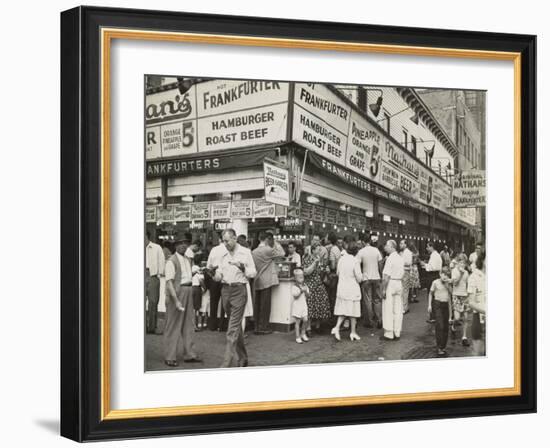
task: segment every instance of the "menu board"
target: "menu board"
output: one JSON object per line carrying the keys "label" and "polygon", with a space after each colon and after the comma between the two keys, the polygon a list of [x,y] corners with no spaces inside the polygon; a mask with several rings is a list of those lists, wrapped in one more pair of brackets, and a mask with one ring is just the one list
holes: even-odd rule
{"label": "menu board", "polygon": [[211,219],[221,220],[226,219],[230,219],[231,215],[231,201],[224,201],[222,202],[215,202],[211,204]]}
{"label": "menu board", "polygon": [[313,220],[319,222],[324,222],[325,220],[325,208],[321,206],[314,205],[313,208]]}
{"label": "menu board", "polygon": [[337,217],[338,213],[337,210],[327,208],[326,210],[325,208],[325,219],[327,224],[336,224],[337,222]]}
{"label": "menu board", "polygon": [[191,206],[191,221],[207,220],[211,220],[211,203],[193,203]]}
{"label": "menu board", "polygon": [[308,203],[302,203],[301,206],[300,215],[303,219],[307,220],[311,220],[310,221],[314,219],[314,209],[312,205]]}
{"label": "menu board", "polygon": [[163,206],[158,206],[157,211],[157,219],[161,221],[173,221],[174,219],[174,209],[173,205],[167,205],[165,209]]}
{"label": "menu board", "polygon": [[155,206],[147,206],[145,209],[145,221],[148,222],[156,222],[156,211],[157,207]]}
{"label": "menu board", "polygon": [[241,219],[252,218],[253,212],[252,206],[253,202],[252,200],[238,200],[232,202],[231,213],[231,219]]}
{"label": "menu board", "polygon": [[175,221],[190,221],[191,219],[191,205],[189,204],[178,204],[174,206],[174,217]]}
{"label": "menu board", "polygon": [[342,226],[347,226],[348,224],[348,218],[347,213],[343,212],[337,212],[337,216],[336,221],[337,225]]}
{"label": "menu board", "polygon": [[276,216],[276,205],[270,202],[263,200],[253,200],[253,216],[256,218],[271,218]]}

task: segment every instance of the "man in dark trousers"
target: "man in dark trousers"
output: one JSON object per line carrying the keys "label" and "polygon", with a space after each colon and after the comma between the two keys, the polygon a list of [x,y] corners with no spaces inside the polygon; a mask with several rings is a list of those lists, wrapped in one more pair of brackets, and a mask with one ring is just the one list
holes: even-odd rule
{"label": "man in dark trousers", "polygon": [[271,298],[272,287],[279,284],[277,267],[274,260],[285,256],[284,250],[279,243],[275,243],[272,232],[262,232],[259,238],[260,244],[252,253],[257,273],[254,283],[254,289],[255,293],[254,302],[254,310],[255,334],[268,334],[272,332],[270,328]]}
{"label": "man in dark trousers", "polygon": [[166,289],[166,322],[164,332],[164,344],[165,364],[170,367],[178,366],[177,357],[178,342],[183,339],[183,356],[184,362],[201,362],[194,349],[194,315],[192,281],[192,260],[185,254],[191,243],[191,237],[190,233],[185,233],[180,237],[176,238],[176,251],[168,260],[165,267]]}
{"label": "man in dark trousers", "polygon": [[247,291],[246,287],[250,279],[256,275],[256,270],[250,250],[238,244],[236,234],[233,229],[226,229],[222,235],[222,241],[226,249],[225,254],[221,257],[219,265],[213,277],[222,284],[221,298],[224,310],[228,317],[228,326],[226,336],[226,345],[223,363],[220,367],[233,367],[235,359],[238,367],[246,367],[248,363],[248,356],[244,342],[242,323],[247,299]]}
{"label": "man in dark trousers", "polygon": [[[218,312],[222,286],[220,282],[212,278],[209,288],[210,294],[210,311],[208,321],[208,328],[212,331],[221,330],[223,326],[223,310],[222,310],[221,315],[222,317],[218,317]],[[209,254],[207,262],[207,267],[211,272],[215,272],[220,265],[222,257],[224,256],[227,250],[221,239],[220,235],[220,243],[212,248]]]}

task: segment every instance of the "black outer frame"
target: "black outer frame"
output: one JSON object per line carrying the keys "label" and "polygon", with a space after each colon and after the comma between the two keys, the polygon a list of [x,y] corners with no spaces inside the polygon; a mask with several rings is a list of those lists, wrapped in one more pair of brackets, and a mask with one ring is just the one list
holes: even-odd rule
{"label": "black outer frame", "polygon": [[[77,441],[151,437],[157,436],[305,427],[536,412],[536,97],[536,36],[524,35],[293,20],[91,7],[78,7],[61,13],[61,418],[61,435]],[[522,205],[521,228],[521,391],[521,396],[335,407],[295,410],[250,412],[100,421],[100,308],[101,304],[100,263],[101,196],[100,186],[100,27],[117,27],[135,29],[340,41],[517,52],[521,52],[521,197]]]}

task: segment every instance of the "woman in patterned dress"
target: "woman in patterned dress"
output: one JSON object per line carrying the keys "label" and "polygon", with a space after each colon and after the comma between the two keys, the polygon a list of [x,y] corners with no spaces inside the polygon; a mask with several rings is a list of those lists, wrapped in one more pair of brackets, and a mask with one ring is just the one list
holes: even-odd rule
{"label": "woman in patterned dress", "polygon": [[413,255],[413,260],[410,274],[409,279],[410,283],[409,285],[409,289],[411,296],[411,303],[418,303],[417,296],[417,290],[421,287],[420,282],[418,266],[419,262],[419,254],[418,250],[414,244],[410,242],[409,249]]}
{"label": "woman in patterned dress", "polygon": [[304,254],[303,263],[303,268],[305,276],[305,282],[310,291],[307,302],[309,322],[316,331],[320,331],[320,325],[323,320],[327,320],[331,318],[331,312],[329,300],[326,288],[322,281],[322,276],[326,271],[326,267],[321,257],[321,246],[312,247],[311,253]]}

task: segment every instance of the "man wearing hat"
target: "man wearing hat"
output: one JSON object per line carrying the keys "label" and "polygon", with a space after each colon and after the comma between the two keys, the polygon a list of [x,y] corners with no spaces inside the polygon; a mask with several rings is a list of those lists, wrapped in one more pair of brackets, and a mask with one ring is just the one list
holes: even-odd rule
{"label": "man wearing hat", "polygon": [[191,244],[191,236],[188,232],[176,237],[175,244],[176,252],[167,260],[165,268],[166,290],[166,320],[164,336],[165,365],[172,367],[177,367],[177,349],[179,341],[183,338],[183,356],[184,362],[202,362],[194,350],[194,314],[192,286],[192,260],[189,256],[192,251],[188,251]]}

